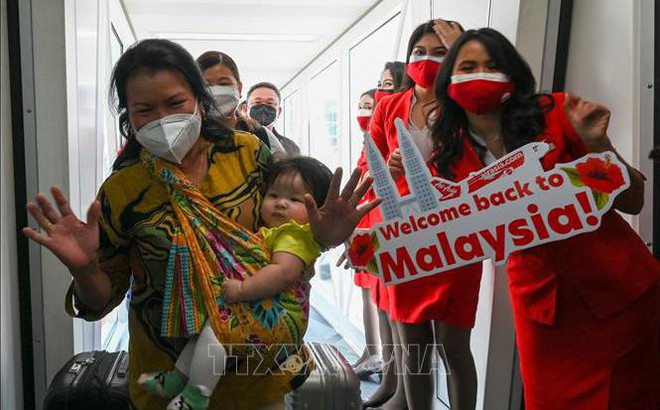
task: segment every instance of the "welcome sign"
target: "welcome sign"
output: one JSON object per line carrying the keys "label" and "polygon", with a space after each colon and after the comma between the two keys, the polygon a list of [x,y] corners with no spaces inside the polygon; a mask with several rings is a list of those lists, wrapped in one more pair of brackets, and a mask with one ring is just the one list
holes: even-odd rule
{"label": "welcome sign", "polygon": [[347,243],[347,256],[351,266],[377,274],[385,284],[396,284],[436,274],[491,258],[498,265],[503,264],[511,252],[567,238],[597,229],[604,214],[611,208],[614,198],[631,184],[625,167],[612,152],[590,154],[570,163],[560,164],[550,171],[543,170],[540,160],[552,147],[542,142],[531,143],[505,156],[459,183],[433,177],[401,120],[396,119],[398,138],[406,177],[411,193],[404,197],[400,197],[387,165],[369,136],[365,136],[365,149],[370,172],[374,179],[373,188],[382,201],[380,208],[384,221],[369,230],[356,230]]}

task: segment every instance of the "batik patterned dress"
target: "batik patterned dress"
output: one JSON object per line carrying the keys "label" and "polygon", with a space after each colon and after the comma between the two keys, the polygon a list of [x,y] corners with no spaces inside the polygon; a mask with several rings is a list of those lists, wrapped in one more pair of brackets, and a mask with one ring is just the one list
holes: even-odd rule
{"label": "batik patterned dress", "polygon": [[[176,359],[188,340],[184,333],[174,338],[162,335],[168,268],[173,240],[181,230],[166,183],[149,171],[143,161],[138,160],[113,173],[104,183],[98,195],[101,204],[99,261],[101,269],[109,275],[112,286],[111,302],[100,312],[92,312],[81,303],[71,285],[65,301],[68,314],[88,320],[99,320],[122,302],[133,276],[129,314],[129,387],[134,406],[139,409],[163,409],[168,403],[141,389],[136,382],[141,373],[173,369]],[[209,171],[198,191],[221,213],[249,233],[254,232],[258,226],[264,176],[271,157],[268,151],[252,134],[236,132],[232,141],[212,144],[209,148]],[[277,400],[304,381],[309,371],[308,367],[284,368],[278,365],[289,361],[295,353],[288,349],[274,354],[276,361],[271,367],[271,371],[264,371],[261,356],[250,357],[230,362],[227,376],[221,378],[212,398],[210,408],[243,409],[255,408]],[[262,303],[259,308],[246,310],[257,320],[261,318],[277,319],[275,327],[290,314],[305,318],[308,313],[304,308],[297,312],[289,306],[282,308],[282,301]],[[309,294],[301,294],[299,283],[287,292],[296,297],[296,306],[305,307]],[[231,312],[219,310],[215,316],[234,320]],[[255,368],[261,374],[255,375]]]}

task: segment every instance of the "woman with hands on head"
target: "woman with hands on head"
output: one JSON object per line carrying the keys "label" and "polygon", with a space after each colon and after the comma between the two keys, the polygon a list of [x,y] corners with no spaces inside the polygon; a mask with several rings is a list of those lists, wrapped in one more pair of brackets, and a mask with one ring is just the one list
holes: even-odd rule
{"label": "woman with hands on head", "polygon": [[[114,68],[112,84],[122,134],[127,140],[126,147],[115,163],[113,173],[104,183],[89,210],[86,224],[73,214],[66,198],[59,188],[52,189],[57,209],[41,194],[26,207],[42,229],[23,228],[26,235],[49,249],[69,268],[73,281],[66,298],[66,310],[70,315],[88,320],[99,320],[122,301],[132,278],[129,323],[130,341],[129,388],[133,405],[139,409],[163,409],[168,402],[149,394],[136,384],[139,375],[168,367],[173,370],[175,360],[206,316],[222,323],[219,312],[201,303],[193,306],[191,332],[166,320],[168,273],[172,271],[170,255],[189,251],[191,277],[198,281],[209,281],[199,273],[207,261],[197,257],[192,242],[200,232],[212,232],[201,215],[195,211],[197,205],[219,211],[225,220],[246,232],[255,232],[259,224],[258,212],[263,200],[263,184],[271,160],[268,150],[251,134],[230,130],[208,113],[215,103],[194,61],[183,48],[168,40],[142,40],[127,50]],[[359,220],[374,205],[355,207],[371,181],[358,185],[360,171],[355,171],[340,194],[341,169],[333,176],[324,205],[319,209],[309,193],[304,199],[314,239],[323,248],[339,245],[350,235]],[[247,360],[232,364],[211,397],[210,407],[256,408],[281,401],[284,394],[304,381],[307,373],[298,371],[276,371],[266,377],[253,375],[237,376],[255,365]],[[184,221],[191,213],[198,229],[182,229]]]}
{"label": "woman with hands on head", "polygon": [[[366,405],[381,404],[389,398],[384,408],[430,408],[434,399],[434,387],[430,353],[437,346],[442,346],[440,353],[451,373],[448,379],[451,407],[459,409],[473,409],[476,404],[476,371],[470,348],[471,330],[474,326],[482,267],[480,263],[445,273],[385,287],[380,281],[372,289],[379,312],[381,327],[388,321],[392,330],[388,341],[388,332],[381,330],[384,361],[388,361],[389,355],[386,347],[393,344],[401,378],[389,377],[388,367],[384,367],[383,383]],[[387,160],[401,196],[410,193],[400,160],[395,119],[400,117],[426,161],[431,158],[433,144],[430,127],[444,114],[439,108],[434,86],[438,72],[443,65],[445,56],[462,32],[459,23],[440,20],[433,20],[418,26],[413,32],[408,42],[406,90],[383,98],[377,103],[370,127],[370,134],[381,154]],[[382,219],[377,211],[369,214],[368,226],[373,226]],[[365,170],[368,170],[364,153],[357,164]]]}
{"label": "woman with hands on head", "polygon": [[[525,396],[525,407],[531,409],[656,409],[660,403],[660,266],[634,231],[614,209],[602,217],[601,226],[595,231],[514,253],[509,258],[507,268]],[[540,160],[545,170],[551,169],[558,163],[571,162],[590,152],[610,151],[625,163],[615,150],[607,134],[610,112],[606,107],[565,93],[537,94],[534,79],[528,65],[508,40],[496,30],[485,28],[466,32],[457,41],[447,56],[436,83],[436,92],[443,115],[433,128],[435,154],[431,162],[438,175],[457,182],[502,156],[530,142],[543,141],[551,144],[551,150]],[[614,208],[625,213],[639,213],[643,204],[643,175],[626,164],[631,186],[614,200]],[[592,178],[607,179],[606,170],[596,170]]]}

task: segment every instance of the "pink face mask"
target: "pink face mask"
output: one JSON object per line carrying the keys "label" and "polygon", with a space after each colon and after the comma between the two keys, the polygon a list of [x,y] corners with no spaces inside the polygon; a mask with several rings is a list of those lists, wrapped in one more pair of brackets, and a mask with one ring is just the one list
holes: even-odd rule
{"label": "pink face mask", "polygon": [[357,115],[357,120],[359,124],[361,129],[363,132],[367,132],[369,129],[369,125],[373,112],[372,110],[368,109],[359,109]]}
{"label": "pink face mask", "polygon": [[443,59],[442,57],[437,57],[425,55],[411,55],[410,59],[407,65],[407,74],[415,83],[423,88],[427,89],[433,86],[439,70],[440,70]]}
{"label": "pink face mask", "polygon": [[509,98],[515,87],[508,76],[502,73],[470,73],[472,74],[453,75],[451,78],[451,83],[448,87],[448,95],[459,105],[466,110],[475,114],[484,114],[494,110],[500,106]]}

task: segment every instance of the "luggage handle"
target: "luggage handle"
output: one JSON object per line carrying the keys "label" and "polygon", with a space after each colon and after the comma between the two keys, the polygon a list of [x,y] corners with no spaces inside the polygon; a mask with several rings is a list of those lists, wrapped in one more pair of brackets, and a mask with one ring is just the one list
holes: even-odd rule
{"label": "luggage handle", "polygon": [[126,377],[127,373],[128,373],[129,361],[128,354],[125,352],[121,352],[120,356],[121,356],[119,360],[118,359],[117,370],[117,375],[120,377]]}
{"label": "luggage handle", "polygon": [[126,377],[126,376],[128,372],[128,361],[125,355],[118,367],[118,368],[117,372],[118,376],[122,377]]}
{"label": "luggage handle", "polygon": [[110,385],[115,375],[119,378],[124,378],[127,376],[128,368],[128,354],[124,351],[120,351],[109,373],[106,381],[106,385]]}
{"label": "luggage handle", "polygon": [[86,359],[80,360],[76,360],[71,366],[71,368],[67,371],[68,373],[77,374],[85,367],[93,363],[94,363],[95,359],[93,358],[88,358]]}

